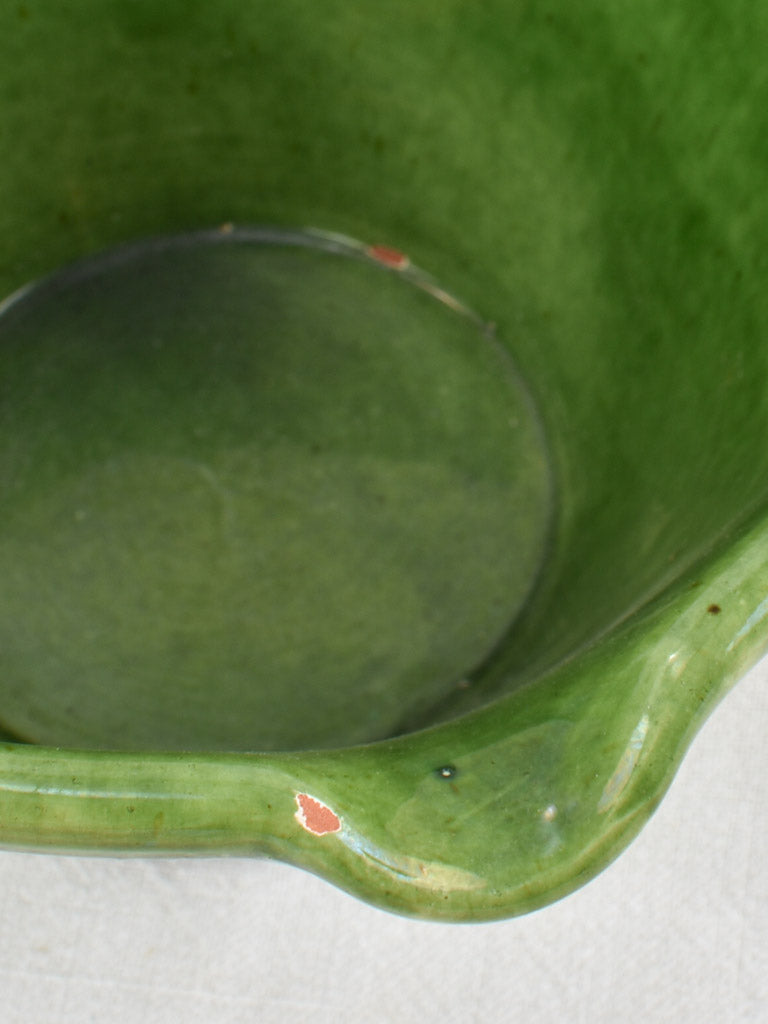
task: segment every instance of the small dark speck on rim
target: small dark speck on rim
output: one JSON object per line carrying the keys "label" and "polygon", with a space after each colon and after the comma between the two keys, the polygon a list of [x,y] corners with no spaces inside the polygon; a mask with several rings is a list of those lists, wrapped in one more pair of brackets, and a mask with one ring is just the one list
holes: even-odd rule
{"label": "small dark speck on rim", "polygon": [[457,773],[457,769],[452,765],[445,765],[436,769],[436,773],[440,778],[447,779],[453,779]]}
{"label": "small dark speck on rim", "polygon": [[718,604],[710,604],[707,610],[709,614],[716,615],[721,612],[721,608]]}

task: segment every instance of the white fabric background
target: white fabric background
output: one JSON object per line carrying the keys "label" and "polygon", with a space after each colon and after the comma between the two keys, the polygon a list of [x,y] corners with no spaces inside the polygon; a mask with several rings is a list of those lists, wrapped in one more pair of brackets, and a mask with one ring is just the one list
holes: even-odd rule
{"label": "white fabric background", "polygon": [[377,1022],[440,1024],[563,1022],[567,1024],[706,1023],[768,1022],[768,660],[739,684],[704,727],[659,811],[633,845],[602,876],[572,896],[536,914],[495,924],[450,926],[409,921],[366,906],[299,870],[264,861],[139,861],[0,853],[0,1020],[5,1024],[195,1024]]}

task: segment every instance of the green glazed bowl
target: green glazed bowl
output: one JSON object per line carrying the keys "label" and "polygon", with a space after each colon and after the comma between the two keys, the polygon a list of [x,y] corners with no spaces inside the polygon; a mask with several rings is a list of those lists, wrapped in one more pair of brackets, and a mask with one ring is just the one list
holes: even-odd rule
{"label": "green glazed bowl", "polygon": [[[0,319],[0,843],[7,848],[141,854],[263,854],[303,866],[366,900],[399,912],[446,920],[480,920],[520,914],[559,898],[604,868],[648,820],[705,716],[768,647],[768,287],[768,7],[743,0],[675,0],[306,2],[139,0],[24,0],[0,12],[0,297],[9,296]],[[288,404],[251,395],[257,372],[241,334],[200,358],[203,343],[149,357],[157,310],[179,292],[163,260],[195,251],[210,242],[216,273],[191,261],[178,307],[192,341],[215,284],[227,318],[249,323],[250,305],[292,288],[295,263],[323,257],[267,331],[274,340],[303,301],[318,324],[311,366]],[[130,350],[93,260],[121,271],[143,255],[123,305],[149,341]],[[444,315],[430,348],[397,326],[391,348],[372,340],[402,301],[415,317]],[[273,260],[252,289],[239,290],[230,257],[257,243]],[[269,524],[275,551],[260,548],[267,518],[249,520],[254,480],[266,495],[285,489]],[[80,346],[83,308],[104,338],[98,358]],[[375,500],[401,510],[396,543],[371,510]],[[334,325],[343,314],[358,345],[336,361]],[[248,447],[255,405],[271,447]],[[329,398],[301,437],[299,418],[319,394]],[[338,270],[348,302],[334,299]]]}

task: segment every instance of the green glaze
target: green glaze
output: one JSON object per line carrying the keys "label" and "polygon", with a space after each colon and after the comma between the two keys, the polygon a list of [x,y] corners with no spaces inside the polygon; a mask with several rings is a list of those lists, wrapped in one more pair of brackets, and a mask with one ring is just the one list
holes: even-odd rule
{"label": "green glaze", "polygon": [[[521,913],[559,897],[589,878],[621,850],[655,808],[699,725],[730,686],[768,648],[768,390],[766,384],[768,169],[768,10],[745,0],[653,0],[516,2],[267,3],[79,0],[66,6],[47,1],[6,6],[0,14],[0,295],[115,244],[226,223],[306,226],[396,246],[495,326],[537,402],[556,491],[549,547],[530,599],[492,655],[432,705],[403,706],[400,737],[322,751],[220,753],[199,739],[192,753],[70,748],[49,735],[44,746],[7,741],[0,748],[0,840],[6,847],[147,853],[267,853],[315,871],[364,898],[401,912],[451,920],[475,920]],[[326,804],[338,829],[314,835],[296,817],[298,793]],[[302,712],[302,697],[286,690],[286,707]]]}
{"label": "green glaze", "polygon": [[552,487],[542,432],[510,359],[471,316],[437,300],[411,273],[397,272],[323,237],[236,230],[205,232],[120,248],[30,288],[0,319],[0,478],[7,480],[0,531],[0,720],[20,737],[45,744],[132,749],[266,750],[340,746],[391,736],[403,720],[427,712],[493,649],[525,602],[546,550]]}

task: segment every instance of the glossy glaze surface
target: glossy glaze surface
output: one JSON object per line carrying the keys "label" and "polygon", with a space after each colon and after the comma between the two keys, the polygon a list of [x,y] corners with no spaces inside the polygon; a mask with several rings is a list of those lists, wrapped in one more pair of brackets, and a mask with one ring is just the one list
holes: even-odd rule
{"label": "glossy glaze surface", "polygon": [[478,919],[522,912],[558,897],[600,869],[638,830],[661,796],[698,725],[728,687],[766,649],[768,427],[766,250],[768,141],[767,12],[744,0],[702,7],[686,0],[541,5],[523,2],[321,5],[107,3],[83,0],[64,10],[51,3],[8,8],[0,16],[3,134],[0,295],[114,243],[227,222],[315,226],[398,248],[495,323],[541,408],[556,480],[556,526],[539,585],[505,643],[453,695],[402,724],[419,731],[388,742],[319,754],[121,754],[7,744],[2,751],[0,838],[8,846],[132,851],[262,852],[298,863],[375,902],[404,912],[451,919]]}

